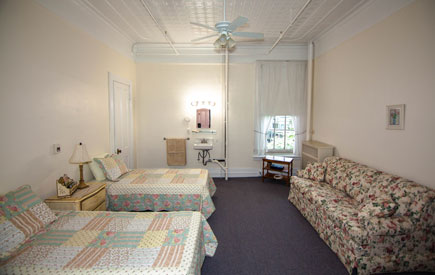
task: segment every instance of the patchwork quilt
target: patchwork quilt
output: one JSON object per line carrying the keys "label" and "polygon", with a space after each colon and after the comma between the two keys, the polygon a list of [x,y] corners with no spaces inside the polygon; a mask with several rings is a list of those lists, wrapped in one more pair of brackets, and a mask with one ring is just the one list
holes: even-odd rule
{"label": "patchwork quilt", "polygon": [[146,210],[159,211],[200,211],[206,219],[215,211],[215,207],[211,198],[217,190],[212,178],[209,175],[207,169],[135,169],[120,177],[119,181],[114,182],[110,181],[106,181],[106,185],[107,197],[106,201],[108,210],[113,211],[142,211]]}
{"label": "patchwork quilt", "polygon": [[59,219],[33,236],[10,256],[0,260],[0,274],[121,274],[199,274],[205,255],[213,256],[217,246],[217,241],[207,222],[199,212],[178,212],[166,213],[144,212],[140,213],[128,212],[83,212],[58,212]]}

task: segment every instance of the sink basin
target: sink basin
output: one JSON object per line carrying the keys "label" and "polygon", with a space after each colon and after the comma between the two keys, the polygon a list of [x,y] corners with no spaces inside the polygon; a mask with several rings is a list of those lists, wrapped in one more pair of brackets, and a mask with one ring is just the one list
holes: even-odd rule
{"label": "sink basin", "polygon": [[193,145],[193,148],[196,150],[209,150],[213,149],[213,144],[211,143],[197,143]]}

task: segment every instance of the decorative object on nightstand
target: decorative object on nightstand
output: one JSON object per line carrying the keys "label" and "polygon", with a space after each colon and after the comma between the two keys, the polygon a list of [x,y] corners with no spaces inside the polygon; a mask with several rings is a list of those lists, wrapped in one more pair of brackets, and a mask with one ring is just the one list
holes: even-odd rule
{"label": "decorative object on nightstand", "polygon": [[302,146],[302,169],[306,169],[305,168],[308,163],[317,162],[323,162],[324,158],[331,156],[333,156],[334,147],[331,145],[317,141],[311,140],[309,141],[303,141]]}
{"label": "decorative object on nightstand", "polygon": [[65,174],[56,181],[57,193],[57,197],[61,198],[62,197],[69,197],[77,190],[78,184],[74,180],[70,178]]}
{"label": "decorative object on nightstand", "polygon": [[60,198],[56,196],[53,196],[46,199],[45,202],[51,209],[56,210],[63,210],[86,211],[106,211],[106,205],[105,198],[106,196],[105,183],[99,182],[89,182],[88,188],[82,189],[77,190],[74,194],[69,197]]}
{"label": "decorative object on nightstand", "polygon": [[89,156],[86,149],[86,146],[80,142],[75,148],[74,152],[69,161],[72,164],[79,164],[80,174],[80,179],[78,187],[78,189],[82,189],[87,187],[89,186],[84,183],[83,174],[83,164],[89,163],[92,161]]}

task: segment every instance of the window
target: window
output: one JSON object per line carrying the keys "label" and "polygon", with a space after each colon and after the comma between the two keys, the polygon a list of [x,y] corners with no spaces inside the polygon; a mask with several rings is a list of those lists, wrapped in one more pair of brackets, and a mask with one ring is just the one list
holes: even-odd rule
{"label": "window", "polygon": [[294,116],[273,116],[266,133],[266,151],[271,152],[294,153],[295,143],[295,137]]}

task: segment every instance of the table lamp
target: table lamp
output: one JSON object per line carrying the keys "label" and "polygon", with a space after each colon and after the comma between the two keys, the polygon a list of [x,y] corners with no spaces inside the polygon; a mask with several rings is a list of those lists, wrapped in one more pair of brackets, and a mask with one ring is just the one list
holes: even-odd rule
{"label": "table lamp", "polygon": [[79,164],[80,174],[80,179],[79,184],[77,188],[82,189],[88,187],[88,185],[84,183],[83,174],[83,165],[92,161],[89,156],[86,149],[85,145],[80,142],[78,145],[76,145],[75,149],[69,161],[72,164]]}

